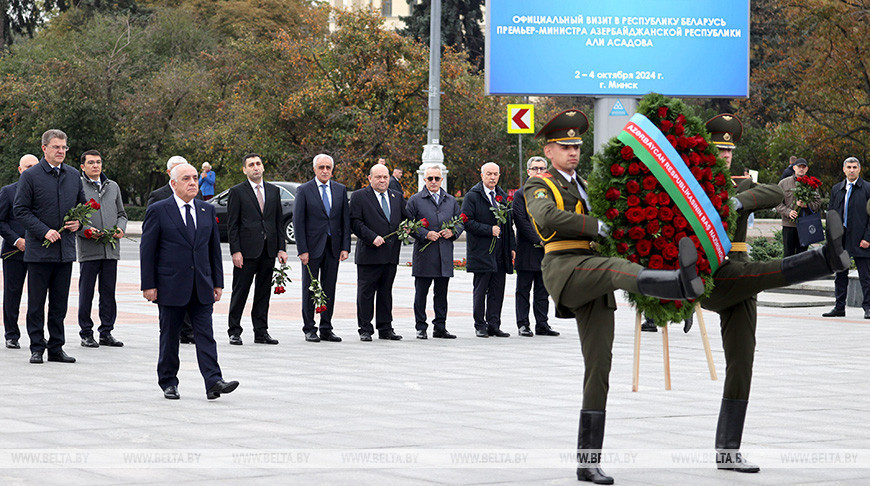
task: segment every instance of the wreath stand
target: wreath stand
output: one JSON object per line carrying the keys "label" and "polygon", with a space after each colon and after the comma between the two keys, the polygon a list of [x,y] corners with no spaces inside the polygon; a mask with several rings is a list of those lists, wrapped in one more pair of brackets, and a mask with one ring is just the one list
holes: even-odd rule
{"label": "wreath stand", "polygon": [[[700,303],[695,302],[694,313],[697,318],[698,324],[710,374],[711,380],[716,381],[717,377],[702,311]],[[637,312],[636,317],[634,348],[634,363],[633,370],[632,391],[637,393],[639,384],[639,369],[640,347],[641,330],[642,316],[641,312]],[[660,327],[662,332],[665,390],[671,390],[668,336],[668,325]]]}

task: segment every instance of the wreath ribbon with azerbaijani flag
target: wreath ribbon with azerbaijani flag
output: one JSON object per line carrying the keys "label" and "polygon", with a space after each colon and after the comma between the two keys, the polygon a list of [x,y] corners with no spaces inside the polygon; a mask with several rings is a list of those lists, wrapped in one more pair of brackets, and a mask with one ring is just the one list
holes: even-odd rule
{"label": "wreath ribbon with azerbaijani flag", "polygon": [[[705,284],[704,298],[713,290],[712,274],[724,262],[731,245],[727,228],[733,228],[736,216],[729,204],[734,188],[724,162],[717,158],[718,151],[710,141],[703,122],[682,101],[651,93],[643,98],[636,113],[618,136],[611,139],[603,151],[593,157],[594,169],[588,181],[591,213],[609,225],[612,231],[600,247],[601,254],[621,257],[653,269],[678,269],[678,241],[684,237],[691,238],[699,253],[697,269]],[[660,323],[682,321],[691,315],[694,307],[681,301],[662,300],[637,294],[629,294],[629,301],[641,312]]]}

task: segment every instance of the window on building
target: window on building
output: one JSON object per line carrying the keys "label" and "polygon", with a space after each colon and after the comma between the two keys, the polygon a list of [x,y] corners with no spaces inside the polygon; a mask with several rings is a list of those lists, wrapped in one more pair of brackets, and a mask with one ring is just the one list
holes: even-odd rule
{"label": "window on building", "polygon": [[391,17],[392,15],[392,0],[382,0],[381,11],[382,9],[382,16],[387,17]]}

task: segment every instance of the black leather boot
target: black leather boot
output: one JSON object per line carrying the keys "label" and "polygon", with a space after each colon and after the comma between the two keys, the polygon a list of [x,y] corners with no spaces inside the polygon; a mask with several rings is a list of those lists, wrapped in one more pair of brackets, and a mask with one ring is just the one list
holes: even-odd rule
{"label": "black leather boot", "polygon": [[577,479],[581,481],[588,481],[597,484],[614,484],[613,478],[604,474],[599,466],[604,435],[605,411],[581,410],[578,440],[578,458]]}
{"label": "black leather boot", "polygon": [[657,270],[643,269],[638,273],[637,282],[639,292],[644,295],[670,300],[684,300],[698,298],[704,291],[704,283],[697,273],[696,265],[698,258],[696,249],[690,238],[682,238],[679,243],[679,252],[680,270]]}
{"label": "black leather boot", "polygon": [[834,273],[843,271],[849,268],[850,264],[848,253],[844,250],[843,243],[844,230],[840,216],[836,211],[828,211],[826,222],[826,244],[822,247],[803,252],[783,259],[781,266],[783,276],[789,284],[793,284],[824,277]]}
{"label": "black leather boot", "polygon": [[760,470],[758,466],[747,461],[739,452],[748,400],[722,399],[715,440],[717,469],[729,470],[747,473],[756,473]]}

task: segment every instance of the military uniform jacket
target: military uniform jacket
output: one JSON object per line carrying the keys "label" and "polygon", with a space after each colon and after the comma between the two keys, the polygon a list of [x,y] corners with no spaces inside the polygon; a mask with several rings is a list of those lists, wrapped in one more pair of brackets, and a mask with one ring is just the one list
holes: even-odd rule
{"label": "military uniform jacket", "polygon": [[[738,184],[735,197],[740,201],[743,207],[739,210],[732,243],[745,243],[749,217],[754,211],[774,208],[783,201],[784,193],[780,186],[773,184],[758,184],[748,178]],[[732,251],[728,254],[729,259],[734,259],[738,261],[749,261],[748,251]]]}
{"label": "military uniform jacket", "polygon": [[[588,214],[576,185],[569,183],[554,167],[549,172],[527,179],[523,192],[529,216],[533,219],[545,244],[575,240],[591,241],[598,235],[599,221]],[[571,313],[560,304],[562,290],[579,262],[593,254],[592,250],[576,249],[564,249],[546,253],[542,262],[542,268],[545,287],[555,303],[558,317],[574,317]],[[564,211],[557,207],[555,194],[543,178],[547,178],[555,184],[563,201]]]}

